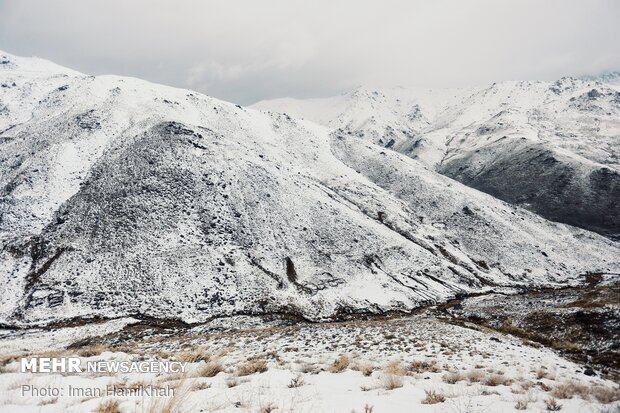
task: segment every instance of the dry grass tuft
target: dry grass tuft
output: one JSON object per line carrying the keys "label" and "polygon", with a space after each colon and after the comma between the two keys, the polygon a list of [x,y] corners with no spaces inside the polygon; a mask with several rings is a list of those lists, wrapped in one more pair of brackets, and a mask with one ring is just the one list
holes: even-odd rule
{"label": "dry grass tuft", "polygon": [[357,364],[354,369],[355,370],[360,371],[363,375],[367,377],[371,376],[374,371],[374,366],[370,364]]}
{"label": "dry grass tuft", "polygon": [[403,376],[407,374],[407,370],[403,367],[400,361],[390,361],[386,366],[384,370],[388,375]]}
{"label": "dry grass tuft", "polygon": [[228,388],[232,388],[237,386],[240,384],[238,380],[235,378],[229,378],[225,380],[226,384],[226,385]]}
{"label": "dry grass tuft", "polygon": [[104,352],[106,351],[110,351],[111,349],[107,346],[100,344],[96,344],[94,345],[90,345],[81,349],[78,353],[79,356],[86,357],[90,357],[99,355]]}
{"label": "dry grass tuft", "polygon": [[211,384],[207,382],[195,382],[192,386],[192,390],[195,391],[197,391],[207,389],[211,387]]}
{"label": "dry grass tuft", "polygon": [[462,380],[464,380],[464,377],[458,372],[448,372],[442,376],[442,381],[449,384],[454,384]]}
{"label": "dry grass tuft", "polygon": [[559,385],[553,388],[551,392],[552,397],[559,399],[570,399],[577,395],[583,399],[588,400],[591,392],[589,387],[573,382],[567,382]]}
{"label": "dry grass tuft", "polygon": [[414,360],[409,366],[409,370],[414,373],[434,372],[433,373],[440,371],[437,365],[437,360],[425,361]]}
{"label": "dry grass tuft", "polygon": [[303,376],[299,375],[292,379],[291,380],[287,387],[290,388],[297,388],[303,386],[305,383]]}
{"label": "dry grass tuft", "polygon": [[269,404],[260,407],[259,412],[260,413],[271,413],[278,409],[278,407],[272,403],[267,403]]}
{"label": "dry grass tuft", "polygon": [[518,400],[515,405],[515,409],[518,410],[526,410],[528,407],[528,401],[526,400]]}
{"label": "dry grass tuft", "polygon": [[204,377],[213,377],[225,370],[222,364],[219,360],[213,360],[202,367],[198,369],[198,375]]}
{"label": "dry grass tuft", "polygon": [[620,400],[620,387],[613,388],[600,386],[595,386],[590,389],[592,394],[597,401],[604,404],[608,404],[613,403]]}
{"label": "dry grass tuft", "polygon": [[238,376],[247,376],[256,373],[262,373],[268,370],[267,363],[264,359],[253,359],[255,360],[250,360],[245,364],[238,367],[237,372]]}
{"label": "dry grass tuft", "polygon": [[120,405],[119,401],[117,400],[112,399],[101,402],[94,411],[96,413],[120,413],[119,405]]}
{"label": "dry grass tuft", "polygon": [[341,355],[338,359],[337,358],[329,371],[333,373],[339,373],[343,371],[349,366],[350,362],[350,361],[349,357],[345,355]]}
{"label": "dry grass tuft", "polygon": [[147,409],[145,413],[184,413],[183,405],[187,399],[188,395],[190,394],[191,386],[186,385],[186,383],[182,382],[175,388],[174,395],[169,398],[150,398],[149,403],[146,407]]}
{"label": "dry grass tuft", "polygon": [[210,352],[209,352],[203,347],[199,347],[190,351],[186,351],[181,353],[175,357],[176,360],[181,362],[194,363],[201,361],[209,362],[212,356]]}
{"label": "dry grass tuft", "polygon": [[484,379],[483,384],[487,385],[488,386],[509,385],[513,382],[512,381],[499,374],[493,374],[488,376]]}
{"label": "dry grass tuft", "polygon": [[483,372],[478,370],[471,370],[467,375],[467,380],[471,383],[476,383],[481,382],[484,376]]}
{"label": "dry grass tuft", "polygon": [[563,405],[558,404],[556,400],[552,397],[544,401],[546,408],[547,411],[557,411],[561,410],[562,406]]}
{"label": "dry grass tuft", "polygon": [[388,374],[383,377],[382,381],[382,385],[384,389],[388,390],[392,390],[403,387],[403,381],[402,376],[390,374]]}
{"label": "dry grass tuft", "polygon": [[425,390],[426,396],[424,400],[423,399],[422,404],[435,404],[444,402],[446,399],[444,395],[435,391],[436,390]]}

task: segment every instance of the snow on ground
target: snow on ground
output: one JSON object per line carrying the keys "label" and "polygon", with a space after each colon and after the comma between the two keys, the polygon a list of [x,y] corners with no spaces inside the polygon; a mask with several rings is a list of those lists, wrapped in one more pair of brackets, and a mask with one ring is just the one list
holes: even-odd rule
{"label": "snow on ground", "polygon": [[[428,315],[417,315],[412,317],[326,324],[302,324],[253,328],[239,331],[207,332],[202,328],[179,331],[171,337],[147,328],[137,335],[135,326],[108,336],[98,345],[46,354],[55,356],[81,354],[83,360],[136,360],[165,359],[190,362],[186,374],[121,374],[117,375],[18,373],[18,361],[7,361],[0,375],[0,412],[87,412],[116,407],[120,412],[359,412],[499,412],[519,410],[544,411],[556,404],[564,412],[617,411],[620,390],[616,384],[598,377],[585,376],[583,367],[566,360],[548,349],[529,346],[514,337],[451,325]],[[175,397],[146,397],[126,395],[109,397],[67,396],[69,386],[81,389],[105,389],[110,384],[123,391],[152,385],[164,392],[175,389]],[[22,384],[42,388],[49,386],[64,389],[65,395],[57,397],[22,396]],[[0,341],[2,349],[10,348],[11,338]]]}

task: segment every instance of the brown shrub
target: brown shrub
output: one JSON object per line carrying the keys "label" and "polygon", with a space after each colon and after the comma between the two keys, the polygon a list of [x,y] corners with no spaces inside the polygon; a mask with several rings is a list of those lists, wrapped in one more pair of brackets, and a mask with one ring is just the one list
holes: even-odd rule
{"label": "brown shrub", "polygon": [[554,387],[551,392],[552,397],[559,399],[570,399],[577,395],[578,395],[585,400],[589,399],[590,389],[586,386],[573,382],[564,383]]}
{"label": "brown shrub", "polygon": [[544,383],[545,382],[538,381],[540,382],[536,382],[537,387],[538,386],[544,391],[548,392],[552,390],[552,388]]}
{"label": "brown shrub", "polygon": [[481,382],[484,376],[483,372],[482,372],[478,370],[472,370],[467,374],[467,378],[469,382],[474,383],[476,383]]}
{"label": "brown shrub", "polygon": [[117,400],[112,399],[110,400],[104,401],[99,404],[96,408],[94,412],[97,413],[120,413],[119,405],[119,401]]}
{"label": "brown shrub", "polygon": [[256,373],[262,373],[268,370],[266,361],[263,359],[253,359],[255,360],[250,360],[245,364],[238,367],[237,372],[238,376],[245,376]]}
{"label": "brown shrub", "polygon": [[613,388],[600,386],[595,386],[590,389],[595,399],[601,403],[606,404],[613,403],[620,400],[620,387]]}
{"label": "brown shrub", "polygon": [[546,408],[547,411],[557,411],[561,410],[562,406],[563,405],[558,404],[556,400],[552,397],[544,401]]}
{"label": "brown shrub", "polygon": [[79,356],[86,357],[96,356],[106,351],[112,350],[108,347],[101,344],[94,344],[96,345],[92,345],[82,348],[78,353]]}
{"label": "brown shrub", "polygon": [[484,379],[483,384],[490,386],[507,385],[511,384],[511,380],[507,379],[501,375],[497,374],[493,374],[488,376]]}
{"label": "brown shrub", "polygon": [[201,361],[209,362],[211,358],[211,353],[207,351],[204,347],[198,347],[198,348],[188,351],[183,352],[176,356],[176,360],[182,362],[195,363]]}
{"label": "brown shrub", "polygon": [[446,383],[450,384],[454,384],[464,379],[462,375],[458,372],[448,372],[442,376],[442,380]]}
{"label": "brown shrub", "polygon": [[232,388],[237,386],[239,385],[239,381],[235,378],[229,378],[225,380],[226,384],[226,385],[228,388]]}
{"label": "brown shrub", "polygon": [[360,368],[360,372],[366,377],[371,376],[374,370],[373,366],[369,365],[365,365]]}
{"label": "brown shrub", "polygon": [[204,382],[197,382],[192,385],[192,390],[196,391],[210,388],[210,383]]}
{"label": "brown shrub", "polygon": [[278,409],[278,407],[272,403],[267,403],[269,404],[260,407],[259,412],[260,413],[271,413]]}
{"label": "brown shrub", "polygon": [[337,358],[330,369],[330,372],[335,373],[339,373],[343,371],[349,366],[350,362],[350,361],[349,357],[345,355],[341,355],[338,359]]}
{"label": "brown shrub", "polygon": [[303,376],[299,375],[292,379],[291,380],[287,387],[290,388],[297,388],[303,386],[305,383]]}
{"label": "brown shrub", "polygon": [[435,404],[444,402],[446,399],[444,395],[440,393],[438,393],[434,390],[425,390],[426,396],[424,400],[423,399],[422,404]]}
{"label": "brown shrub", "polygon": [[204,377],[213,377],[220,373],[220,372],[224,371],[224,367],[223,366],[219,360],[214,360],[201,367],[198,371],[198,375]]}
{"label": "brown shrub", "polygon": [[402,376],[390,374],[388,374],[383,377],[383,387],[387,390],[394,390],[394,389],[403,387],[403,381]]}
{"label": "brown shrub", "polygon": [[414,360],[410,365],[409,368],[410,371],[416,373],[433,372],[437,372],[440,370],[437,366],[437,360],[425,361]]}
{"label": "brown shrub", "polygon": [[390,361],[386,366],[384,370],[388,375],[402,376],[406,375],[407,371],[403,367],[400,361]]}

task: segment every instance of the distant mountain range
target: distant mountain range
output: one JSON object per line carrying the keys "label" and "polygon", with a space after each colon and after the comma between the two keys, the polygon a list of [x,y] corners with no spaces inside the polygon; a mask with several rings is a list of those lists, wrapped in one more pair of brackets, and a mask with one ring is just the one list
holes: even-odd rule
{"label": "distant mountain range", "polygon": [[[536,82],[507,83],[474,90],[414,92],[402,89],[384,92],[361,89],[329,100],[263,102],[257,107],[284,110],[290,115],[245,108],[193,92],[115,76],[88,76],[39,59],[0,54],[0,324],[15,326],[46,324],[78,318],[144,316],[200,322],[236,314],[287,314],[314,320],[334,319],[353,313],[407,311],[421,305],[445,301],[458,295],[503,288],[566,285],[587,272],[619,272],[620,245],[611,238],[541,217],[574,223],[610,235],[617,233],[618,131],[618,94],[611,86],[567,78],[551,84]],[[561,204],[575,202],[571,216]]]}
{"label": "distant mountain range", "polygon": [[399,88],[379,91],[362,88],[333,98],[304,100],[280,99],[257,103],[254,108],[283,112],[328,126],[336,134],[351,136],[398,152],[420,161],[431,169],[510,203],[527,209],[553,221],[566,223],[600,233],[614,239],[620,238],[620,82],[617,73],[590,80],[563,78],[555,82],[505,82],[481,88],[445,90],[415,90]]}

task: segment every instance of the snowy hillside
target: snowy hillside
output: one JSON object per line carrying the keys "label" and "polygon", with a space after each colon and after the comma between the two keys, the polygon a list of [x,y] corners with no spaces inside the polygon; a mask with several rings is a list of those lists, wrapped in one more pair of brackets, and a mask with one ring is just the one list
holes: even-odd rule
{"label": "snowy hillside", "polygon": [[485,88],[444,90],[412,90],[400,88],[378,91],[362,88],[331,98],[302,101],[287,99],[259,102],[254,108],[283,112],[320,123],[340,133],[350,135],[403,153],[450,177],[508,202],[524,207],[549,219],[589,229],[614,238],[620,235],[620,93],[617,89],[617,76],[609,75],[598,80],[561,79],[555,82],[505,82]]}
{"label": "snowy hillside", "polygon": [[[586,272],[620,271],[620,246],[606,238],[562,224],[553,223],[434,172],[428,165],[447,168],[477,146],[477,139],[448,139],[443,149],[427,128],[444,119],[445,128],[478,131],[467,111],[434,104],[450,97],[442,95],[406,113],[411,129],[394,132],[394,147],[415,157],[416,149],[405,150],[419,135],[430,156],[420,152],[420,161],[352,136],[367,129],[336,131],[285,115],[246,109],[193,92],[115,76],[86,76],[43,61],[0,54],[0,322],[12,325],[46,323],[78,317],[143,315],[195,322],[235,314],[285,313],[316,320],[352,313],[408,310],[425,303],[440,302],[458,294],[506,286],[552,285],[569,281]],[[608,136],[609,145],[572,147],[573,137],[558,143],[556,134],[539,138],[579,157],[579,165],[616,167],[613,127],[618,121],[605,111],[612,110],[614,97],[602,85],[596,101],[599,123],[583,127]],[[575,90],[574,113],[595,103]],[[468,101],[485,91],[458,94],[457,100]],[[491,134],[518,135],[519,122],[512,132],[495,130]]]}

